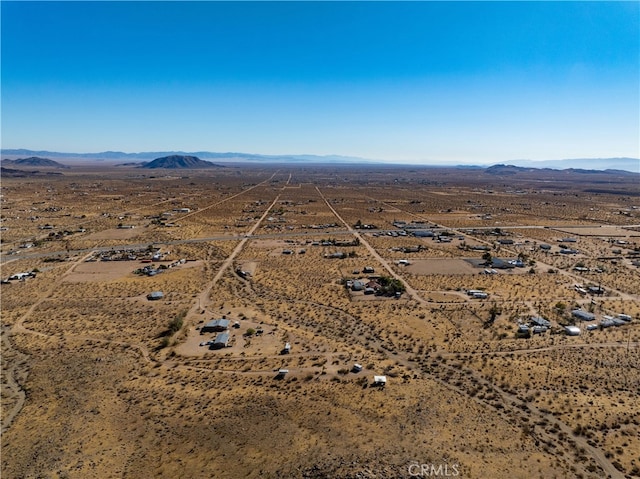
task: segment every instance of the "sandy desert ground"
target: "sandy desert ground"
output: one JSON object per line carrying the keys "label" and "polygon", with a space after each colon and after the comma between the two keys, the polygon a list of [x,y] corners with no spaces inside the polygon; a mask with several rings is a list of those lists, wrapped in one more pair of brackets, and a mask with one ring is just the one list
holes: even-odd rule
{"label": "sandy desert ground", "polygon": [[[330,166],[230,166],[212,171],[158,171],[151,178],[133,167],[71,169],[62,175],[2,179],[1,305],[2,309],[2,477],[101,478],[187,477],[192,478],[398,478],[416,477],[507,478],[640,478],[640,195],[637,176],[517,174],[506,177],[461,169],[368,167]],[[548,320],[547,330],[533,334],[532,316]],[[228,321],[225,331],[209,331],[207,323],[220,319]],[[577,308],[594,314],[593,321],[580,321],[571,312]],[[374,376],[386,376],[385,387],[374,385]],[[579,335],[566,335],[566,326],[578,326]],[[162,292],[160,299],[147,299],[151,292]],[[388,284],[402,287],[380,294]],[[608,319],[625,318],[608,328]]]}

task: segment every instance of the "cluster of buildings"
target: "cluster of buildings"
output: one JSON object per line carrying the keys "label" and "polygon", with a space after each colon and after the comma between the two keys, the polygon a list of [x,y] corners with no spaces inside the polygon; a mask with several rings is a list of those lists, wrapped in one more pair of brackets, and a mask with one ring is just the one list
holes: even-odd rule
{"label": "cluster of buildings", "polygon": [[214,319],[207,322],[201,327],[200,332],[202,334],[214,332],[219,334],[212,340],[201,344],[204,345],[208,345],[210,349],[221,349],[229,346],[229,344],[231,337],[229,331],[229,327],[240,328],[240,324],[237,320],[232,325],[230,320],[223,317],[220,319]]}
{"label": "cluster of buildings", "polygon": [[[632,317],[621,313],[615,317],[608,315],[604,315],[599,323],[600,324],[589,324],[586,328],[587,330],[606,329],[604,328],[623,326],[632,321]],[[596,320],[596,314],[580,309],[576,309],[571,312],[573,317],[582,322],[590,322]],[[573,328],[577,328],[577,333],[572,335],[576,335],[580,333],[580,328],[573,326]]]}
{"label": "cluster of buildings", "polygon": [[154,276],[158,274],[163,272],[164,270],[172,268],[186,263],[186,259],[180,259],[168,265],[163,264],[157,267],[152,264],[148,264],[140,268],[133,271],[134,275],[135,274],[150,276]]}
{"label": "cluster of buildings", "polygon": [[550,321],[542,317],[532,317],[526,322],[522,323],[518,325],[518,329],[516,335],[519,337],[529,337],[533,334],[542,334],[546,332],[550,329],[551,325]]}

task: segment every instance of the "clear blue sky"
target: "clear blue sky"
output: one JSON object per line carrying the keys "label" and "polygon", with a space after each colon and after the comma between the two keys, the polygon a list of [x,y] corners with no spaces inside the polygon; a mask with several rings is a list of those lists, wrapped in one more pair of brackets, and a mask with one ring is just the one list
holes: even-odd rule
{"label": "clear blue sky", "polygon": [[398,161],[468,162],[589,157],[640,156],[640,4],[636,2],[184,2],[2,2],[2,147],[76,152],[185,150],[235,151],[268,154],[339,154]]}

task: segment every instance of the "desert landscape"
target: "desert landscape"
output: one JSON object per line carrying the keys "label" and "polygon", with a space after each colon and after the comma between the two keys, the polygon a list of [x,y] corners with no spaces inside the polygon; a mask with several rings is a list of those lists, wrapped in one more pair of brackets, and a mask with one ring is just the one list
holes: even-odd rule
{"label": "desert landscape", "polygon": [[134,166],[83,162],[51,174],[3,174],[1,187],[2,427],[2,478],[105,478],[180,477],[197,478],[396,478],[438,476],[473,478],[640,478],[640,194],[638,174],[617,171],[591,172],[494,167],[480,169],[355,165],[228,164],[221,168],[143,170]]}

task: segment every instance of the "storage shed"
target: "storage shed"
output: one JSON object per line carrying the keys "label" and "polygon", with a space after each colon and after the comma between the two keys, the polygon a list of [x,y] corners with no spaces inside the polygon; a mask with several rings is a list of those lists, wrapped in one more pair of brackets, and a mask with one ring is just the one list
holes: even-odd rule
{"label": "storage shed", "polygon": [[377,386],[382,387],[386,386],[387,380],[386,376],[374,376],[373,381],[373,386]]}
{"label": "storage shed", "polygon": [[576,326],[565,326],[565,331],[568,336],[576,336],[580,335],[580,328]]}

